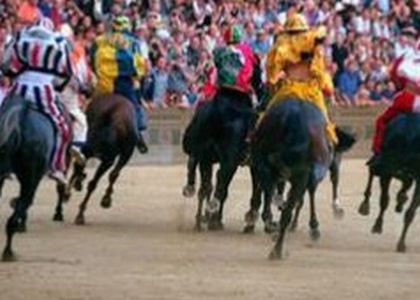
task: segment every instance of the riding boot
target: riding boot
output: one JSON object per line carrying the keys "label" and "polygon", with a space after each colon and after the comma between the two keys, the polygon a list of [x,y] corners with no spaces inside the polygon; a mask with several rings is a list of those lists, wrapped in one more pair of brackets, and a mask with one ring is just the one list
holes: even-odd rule
{"label": "riding boot", "polygon": [[148,147],[141,132],[139,132],[138,137],[137,147],[138,149],[141,154],[146,154],[148,151]]}
{"label": "riding boot", "polygon": [[86,162],[86,158],[85,156],[82,152],[81,148],[77,146],[73,145],[70,149],[70,153],[72,156],[76,161],[79,165],[84,165]]}
{"label": "riding boot", "polygon": [[348,151],[354,144],[356,141],[355,137],[351,134],[336,126],[335,130],[338,139],[338,143],[335,146],[335,150],[340,153]]}
{"label": "riding boot", "polygon": [[68,181],[64,173],[60,171],[53,171],[49,173],[49,177],[57,181],[57,183],[61,184],[62,185],[67,185],[68,183]]}

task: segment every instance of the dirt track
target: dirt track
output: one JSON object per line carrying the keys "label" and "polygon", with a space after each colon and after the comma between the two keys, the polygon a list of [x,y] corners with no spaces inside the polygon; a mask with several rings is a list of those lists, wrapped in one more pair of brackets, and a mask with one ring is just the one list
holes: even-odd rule
{"label": "dirt track", "polygon": [[[0,300],[25,299],[37,300],[58,299],[74,300],[81,299],[260,299],[358,299],[420,299],[420,215],[415,221],[408,236],[408,253],[403,255],[394,252],[403,217],[394,213],[394,200],[385,219],[385,233],[381,236],[373,236],[370,232],[378,207],[376,187],[372,203],[371,217],[366,218],[359,216],[356,211],[360,201],[366,178],[362,160],[344,162],[340,197],[347,212],[343,220],[335,220],[330,209],[330,185],[326,182],[322,185],[318,198],[318,207],[322,238],[317,244],[310,241],[307,228],[307,208],[302,215],[299,231],[287,239],[288,258],[280,262],[267,261],[267,257],[273,242],[261,231],[261,223],[255,236],[246,236],[240,233],[250,193],[248,173],[242,169],[234,181],[226,208],[224,233],[196,233],[192,231],[196,202],[183,198],[180,192],[185,173],[183,167],[129,167],[123,174],[115,192],[113,209],[105,211],[98,206],[104,187],[104,182],[93,199],[86,215],[88,224],[83,228],[72,224],[81,195],[77,193],[66,207],[64,224],[54,224],[51,220],[55,199],[54,186],[47,180],[40,190],[30,216],[28,233],[16,239],[15,248],[20,256],[20,262],[0,265]],[[2,229],[10,210],[6,200],[2,199],[0,210]],[[16,187],[9,183],[5,193],[6,199],[15,193]],[[2,247],[4,242],[4,234],[0,233]]]}

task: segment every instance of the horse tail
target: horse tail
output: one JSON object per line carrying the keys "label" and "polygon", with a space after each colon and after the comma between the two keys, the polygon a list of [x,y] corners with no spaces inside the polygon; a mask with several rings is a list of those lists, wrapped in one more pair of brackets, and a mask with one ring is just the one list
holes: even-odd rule
{"label": "horse tail", "polygon": [[22,126],[22,120],[28,109],[28,106],[23,102],[18,99],[8,98],[10,99],[6,99],[0,112],[0,152],[9,152],[15,150],[19,146],[21,142]]}

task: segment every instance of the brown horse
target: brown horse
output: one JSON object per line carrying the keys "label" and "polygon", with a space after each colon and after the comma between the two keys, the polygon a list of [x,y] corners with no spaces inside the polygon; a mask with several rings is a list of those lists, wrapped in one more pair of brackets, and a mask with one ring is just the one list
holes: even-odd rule
{"label": "brown horse", "polygon": [[[124,97],[117,95],[102,95],[94,98],[89,104],[86,110],[89,129],[86,146],[83,148],[83,152],[87,159],[94,157],[100,159],[100,164],[97,169],[92,180],[88,183],[87,192],[84,199],[80,205],[79,212],[74,223],[81,225],[86,224],[84,215],[88,202],[100,179],[114,164],[117,161],[114,168],[109,175],[109,185],[102,199],[101,204],[102,208],[110,208],[112,204],[112,195],[115,183],[120,174],[120,172],[130,159],[139,140],[139,136],[136,126],[136,118],[133,105]],[[74,166],[74,172],[70,181],[71,185],[76,187],[76,189],[81,190],[83,181],[86,176],[84,172],[85,165],[76,162]]]}

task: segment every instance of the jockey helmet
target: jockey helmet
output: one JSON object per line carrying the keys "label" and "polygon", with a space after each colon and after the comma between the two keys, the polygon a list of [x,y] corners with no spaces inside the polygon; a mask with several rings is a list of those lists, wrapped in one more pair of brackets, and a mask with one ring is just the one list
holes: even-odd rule
{"label": "jockey helmet", "polygon": [[41,17],[36,23],[35,26],[38,26],[50,31],[54,31],[55,27],[54,28],[54,24],[50,18],[45,17]]}
{"label": "jockey helmet", "polygon": [[70,40],[73,40],[74,38],[74,32],[70,25],[66,23],[62,25],[60,29],[60,34],[61,32],[62,36]]}
{"label": "jockey helmet", "polygon": [[293,14],[287,18],[286,22],[284,26],[284,31],[293,33],[294,32],[300,32],[309,30],[309,27],[306,20],[304,16],[300,14]]}
{"label": "jockey helmet", "polygon": [[226,30],[223,36],[224,37],[224,41],[228,44],[237,44],[241,42],[242,38],[242,34],[241,29],[237,26],[235,25],[230,28]]}
{"label": "jockey helmet", "polygon": [[113,31],[118,32],[127,31],[131,31],[131,24],[129,18],[128,18],[125,16],[119,16],[115,18],[112,23],[112,27]]}

